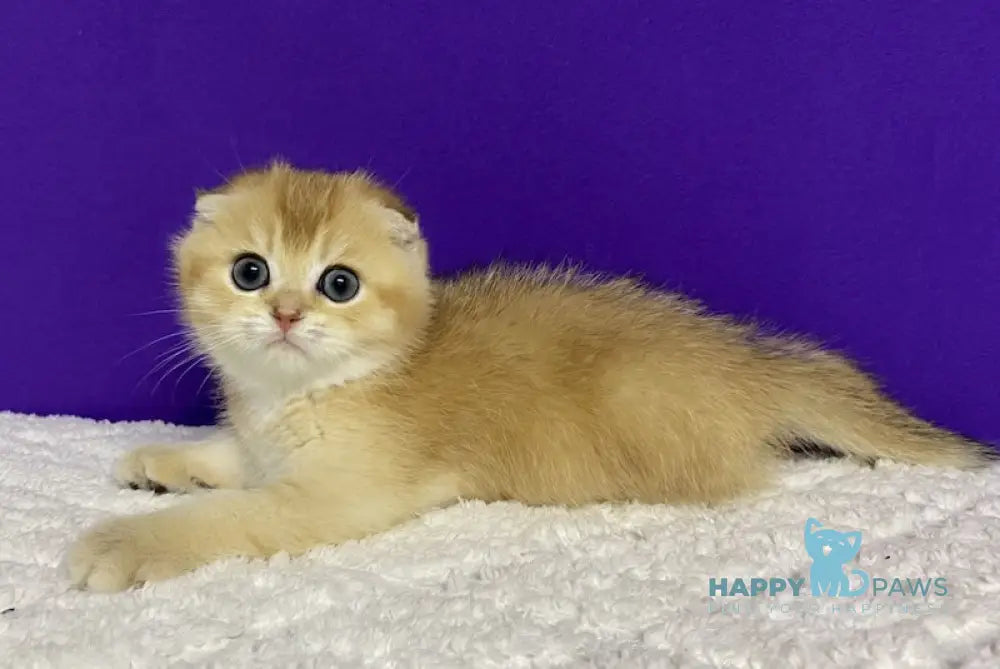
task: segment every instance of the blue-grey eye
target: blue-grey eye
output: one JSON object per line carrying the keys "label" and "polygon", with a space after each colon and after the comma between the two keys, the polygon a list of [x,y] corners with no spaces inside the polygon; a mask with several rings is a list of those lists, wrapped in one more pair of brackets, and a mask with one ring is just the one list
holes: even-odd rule
{"label": "blue-grey eye", "polygon": [[356,273],[351,269],[341,265],[335,265],[326,269],[321,276],[317,285],[317,289],[332,301],[340,303],[347,302],[354,298],[358,293],[360,288],[360,281]]}
{"label": "blue-grey eye", "polygon": [[234,284],[240,289],[246,291],[255,291],[269,284],[269,269],[265,259],[255,254],[242,254],[232,264],[231,277]]}

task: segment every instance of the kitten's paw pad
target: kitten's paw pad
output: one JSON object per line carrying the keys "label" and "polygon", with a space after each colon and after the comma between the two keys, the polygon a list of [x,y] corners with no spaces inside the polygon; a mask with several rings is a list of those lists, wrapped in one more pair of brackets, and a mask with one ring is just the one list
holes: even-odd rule
{"label": "kitten's paw pad", "polygon": [[127,453],[116,462],[113,472],[114,477],[119,484],[134,490],[150,490],[157,494],[163,494],[169,492],[185,492],[200,488],[208,487],[189,475],[183,454],[176,448],[168,446],[151,446],[140,448]]}
{"label": "kitten's paw pad", "polygon": [[92,528],[71,546],[67,554],[65,567],[73,584],[79,588],[102,592],[120,591],[141,583],[168,579],[186,571],[184,564],[165,546],[156,546],[141,519],[117,519]]}

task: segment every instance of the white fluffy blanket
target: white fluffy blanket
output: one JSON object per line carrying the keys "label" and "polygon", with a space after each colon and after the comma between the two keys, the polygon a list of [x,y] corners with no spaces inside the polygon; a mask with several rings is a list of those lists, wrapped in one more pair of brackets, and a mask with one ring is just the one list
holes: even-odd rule
{"label": "white fluffy blanket", "polygon": [[[59,568],[62,550],[81,529],[106,515],[150,511],[176,502],[176,498],[116,488],[107,477],[113,458],[124,450],[147,441],[180,439],[196,431],[157,423],[114,424],[71,418],[40,418],[0,412],[0,664],[11,667],[306,666],[452,667],[647,666],[665,667],[1000,666],[1000,562],[998,558],[1000,468],[969,474],[882,463],[873,470],[838,461],[788,464],[779,487],[755,499],[714,509],[612,504],[575,510],[470,502],[426,515],[383,535],[291,559],[280,555],[267,563],[236,560],[212,565],[182,578],[122,594],[98,595],[71,590]],[[782,593],[752,597],[709,597],[709,579],[787,578],[808,577],[811,560],[804,547],[803,524],[811,515],[830,527],[864,532],[859,559],[848,566],[885,578],[946,578],[948,594],[927,599],[883,592],[851,600]]]}

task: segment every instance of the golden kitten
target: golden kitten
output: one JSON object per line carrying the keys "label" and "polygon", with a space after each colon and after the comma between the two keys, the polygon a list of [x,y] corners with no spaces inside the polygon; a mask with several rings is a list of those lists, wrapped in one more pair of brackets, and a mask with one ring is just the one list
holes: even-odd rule
{"label": "golden kitten", "polygon": [[915,418],[881,394],[874,383],[845,359],[795,340],[763,336],[750,327],[704,313],[692,302],[624,280],[604,281],[564,270],[495,268],[442,282],[429,279],[426,247],[413,213],[399,197],[361,174],[326,174],[279,165],[241,175],[219,190],[199,196],[191,228],[175,245],[176,269],[187,323],[221,381],[225,402],[225,422],[216,437],[183,446],[152,445],[129,453],[116,465],[115,476],[124,485],[180,492],[215,487],[180,505],[151,514],[110,520],[85,534],[69,551],[68,566],[74,583],[100,591],[168,578],[226,556],[263,557],[361,538],[461,498],[572,505],[608,501],[699,503],[723,500],[766,484],[775,462],[799,442],[821,443],[850,456],[969,467],[986,459],[986,448]]}

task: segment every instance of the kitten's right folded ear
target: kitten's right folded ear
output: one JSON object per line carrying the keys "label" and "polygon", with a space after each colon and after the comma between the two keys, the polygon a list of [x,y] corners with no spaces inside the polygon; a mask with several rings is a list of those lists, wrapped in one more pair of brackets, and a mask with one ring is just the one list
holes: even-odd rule
{"label": "kitten's right folded ear", "polygon": [[205,190],[196,189],[195,194],[194,214],[193,218],[195,223],[199,222],[210,223],[231,197],[231,193],[226,192],[221,189]]}

